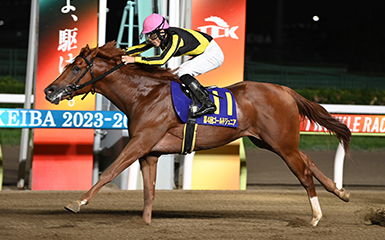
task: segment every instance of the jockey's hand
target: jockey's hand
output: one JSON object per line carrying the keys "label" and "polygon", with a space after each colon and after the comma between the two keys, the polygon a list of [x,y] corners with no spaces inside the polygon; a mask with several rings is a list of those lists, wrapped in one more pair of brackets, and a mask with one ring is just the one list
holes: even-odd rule
{"label": "jockey's hand", "polygon": [[124,64],[133,63],[135,62],[135,57],[130,56],[126,55],[123,55],[122,57],[122,61]]}

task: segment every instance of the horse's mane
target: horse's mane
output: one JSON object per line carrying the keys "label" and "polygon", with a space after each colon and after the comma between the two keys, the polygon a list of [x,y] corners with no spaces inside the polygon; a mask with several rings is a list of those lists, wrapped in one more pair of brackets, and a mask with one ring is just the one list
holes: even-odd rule
{"label": "horse's mane", "polygon": [[[121,49],[116,47],[116,41],[112,41],[107,43],[103,46],[90,49],[88,45],[81,50],[80,55],[86,56],[92,53],[96,52],[95,56],[101,58],[109,60],[117,64],[121,64],[121,57],[126,53]],[[169,68],[165,69],[157,66],[150,66],[150,65],[135,63],[137,64],[128,64],[123,68],[133,70],[137,73],[136,74],[145,76],[154,77],[159,79],[170,80],[174,80],[178,81],[178,76],[174,74],[174,71]]]}

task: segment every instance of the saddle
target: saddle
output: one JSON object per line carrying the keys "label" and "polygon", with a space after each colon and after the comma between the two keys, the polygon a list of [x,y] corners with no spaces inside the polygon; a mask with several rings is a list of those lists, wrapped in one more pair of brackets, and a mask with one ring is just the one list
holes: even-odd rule
{"label": "saddle", "polygon": [[191,153],[195,146],[196,130],[198,124],[205,125],[228,127],[236,128],[238,125],[236,109],[236,103],[233,94],[227,89],[223,88],[219,88],[215,86],[209,87],[207,89],[210,94],[210,98],[216,105],[217,109],[214,113],[205,115],[197,118],[192,117],[192,112],[200,108],[200,103],[196,97],[183,85],[173,81],[171,85],[171,90],[174,108],[178,116],[185,125],[183,135],[182,154]]}

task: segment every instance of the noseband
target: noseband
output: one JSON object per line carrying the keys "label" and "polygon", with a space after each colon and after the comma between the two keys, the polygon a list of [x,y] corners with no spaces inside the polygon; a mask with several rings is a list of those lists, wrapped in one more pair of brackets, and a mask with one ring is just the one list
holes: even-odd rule
{"label": "noseband", "polygon": [[[71,100],[73,97],[73,93],[76,91],[81,89],[90,84],[93,84],[92,93],[96,92],[95,91],[95,82],[96,82],[113,72],[125,64],[123,62],[116,66],[99,76],[95,78],[93,72],[91,68],[92,67],[94,62],[94,58],[90,59],[92,60],[90,61],[83,56],[79,55],[80,57],[84,59],[87,64],[87,67],[80,77],[72,84],[68,85],[64,88],[65,93],[69,94]],[[82,84],[78,85],[81,79],[85,76],[88,71],[90,71],[91,75],[91,80]],[[89,93],[87,92],[85,96],[82,99]]]}

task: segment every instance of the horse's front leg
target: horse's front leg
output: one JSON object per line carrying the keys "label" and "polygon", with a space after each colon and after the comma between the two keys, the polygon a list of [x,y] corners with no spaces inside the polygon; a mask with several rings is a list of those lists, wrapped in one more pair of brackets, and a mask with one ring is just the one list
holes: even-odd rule
{"label": "horse's front leg", "polygon": [[155,198],[155,191],[156,179],[157,167],[158,157],[154,156],[147,156],[145,157],[140,159],[141,168],[143,176],[144,190],[144,204],[143,219],[145,223],[150,224],[151,224],[152,210],[153,202]]}
{"label": "horse's front leg", "polygon": [[[144,144],[149,140],[143,139],[139,140],[136,138],[132,138],[117,158],[104,172],[100,177],[96,184],[86,193],[78,200],[71,203],[66,206],[65,205],[65,209],[76,213],[80,211],[81,206],[89,203],[101,188],[106,184],[110,182],[119,174],[128,167],[135,161],[148,153],[152,147],[151,143]],[[136,146],[142,146],[140,147],[134,147]]]}

